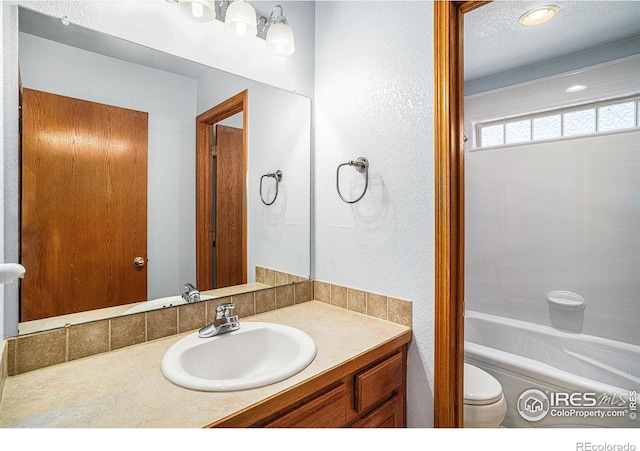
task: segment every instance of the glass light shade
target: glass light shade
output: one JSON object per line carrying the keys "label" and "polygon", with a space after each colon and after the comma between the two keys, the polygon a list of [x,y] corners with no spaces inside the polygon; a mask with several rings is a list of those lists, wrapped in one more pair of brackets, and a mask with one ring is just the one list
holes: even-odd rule
{"label": "glass light shade", "polygon": [[196,2],[192,2],[191,7],[192,5],[192,14],[194,17],[201,18],[203,15],[204,10],[204,6],[200,3]]}
{"label": "glass light shade", "polygon": [[266,38],[266,50],[271,54],[279,56],[288,56],[294,53],[295,49],[294,42],[294,37],[292,29],[290,26],[284,23],[275,23],[270,26]]}
{"label": "glass light shade", "polygon": [[229,5],[226,13],[224,29],[231,36],[238,39],[249,40],[257,35],[257,23],[255,10],[252,6],[243,0],[236,0]]}
{"label": "glass light shade", "polygon": [[178,4],[183,13],[187,15],[191,19],[200,22],[208,22],[213,21],[216,17],[215,8],[206,0],[199,1],[193,0],[188,1],[180,1]]}

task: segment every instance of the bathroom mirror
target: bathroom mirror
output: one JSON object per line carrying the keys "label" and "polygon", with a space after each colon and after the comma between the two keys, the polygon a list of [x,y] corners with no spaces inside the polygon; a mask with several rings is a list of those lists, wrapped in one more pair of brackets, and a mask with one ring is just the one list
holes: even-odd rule
{"label": "bathroom mirror", "polygon": [[[113,250],[120,244],[118,236],[131,236],[136,230],[143,237],[141,250],[125,250],[126,270],[143,275],[145,297],[127,305],[82,307],[83,312],[65,311],[55,315],[32,313],[20,317],[19,334],[28,333],[166,306],[180,301],[185,283],[197,284],[196,237],[196,183],[203,169],[196,166],[196,118],[238,95],[245,95],[246,103],[240,114],[211,125],[210,132],[220,134],[228,127],[241,134],[240,150],[244,144],[245,161],[240,170],[236,169],[244,222],[225,234],[216,237],[209,221],[205,224],[214,252],[225,238],[236,240],[236,233],[243,233],[238,258],[244,262],[240,279],[218,285],[214,273],[212,286],[198,288],[210,296],[224,296],[307,279],[310,273],[310,99],[305,97],[76,25],[19,7],[19,62],[22,93],[23,111],[22,158],[22,260],[28,272],[21,289],[22,305],[30,276],[41,280],[36,302],[50,303],[66,294],[69,289],[54,285],[55,279],[72,278],[65,267],[81,264],[78,256],[90,250],[79,248],[81,239],[74,239],[77,223],[57,225],[57,234],[69,228],[71,234],[54,247],[42,245],[60,239],[38,236],[40,247],[33,243],[24,245],[30,231],[52,221],[56,211],[38,219],[32,212],[42,210],[55,199],[62,204],[74,203],[80,194],[89,198],[89,207],[77,207],[76,211],[91,208],[100,196],[82,185],[78,195],[61,189],[64,180],[45,185],[43,179],[53,178],[53,167],[63,165],[56,152],[68,151],[68,146],[44,151],[34,159],[42,168],[26,167],[26,132],[38,134],[28,142],[63,141],[57,134],[46,135],[37,122],[28,127],[26,112],[41,108],[48,94],[95,104],[100,111],[109,107],[142,113],[143,119],[132,134],[138,138],[146,133],[146,169],[141,182],[130,177],[120,191],[139,194],[139,207],[120,209],[143,216],[144,227],[135,226],[118,235],[113,224],[102,231],[95,231],[92,243],[118,241],[112,245]],[[261,175],[283,171],[277,198],[270,206],[260,200]],[[72,146],[83,139],[97,141],[113,132],[112,119],[93,121],[106,127],[106,132],[94,131],[95,124],[70,133]],[[103,169],[93,167],[91,178],[98,178],[107,171],[107,191],[120,168],[116,163],[107,162]],[[42,268],[35,269],[25,262],[42,259],[48,254],[56,254],[47,277]],[[209,197],[217,200],[218,209],[227,195],[226,187],[215,186],[215,175]],[[92,222],[90,228],[96,228],[108,221],[119,206],[108,204],[103,221]],[[72,185],[87,172],[78,166],[65,177]],[[97,272],[106,271],[107,262],[88,261],[83,264],[97,266]],[[265,194],[274,196],[275,184],[264,186]],[[218,167],[218,181],[230,177]],[[75,114],[74,123],[93,114]],[[104,292],[112,290],[115,283],[105,283]],[[214,174],[220,157],[212,158]],[[96,281],[81,281],[85,286]]]}

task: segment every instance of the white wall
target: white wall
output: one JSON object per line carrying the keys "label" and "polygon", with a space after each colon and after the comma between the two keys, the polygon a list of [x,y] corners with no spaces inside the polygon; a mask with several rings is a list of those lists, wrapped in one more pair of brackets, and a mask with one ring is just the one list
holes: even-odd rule
{"label": "white wall", "polygon": [[[493,150],[467,151],[465,158],[466,257],[465,276],[465,302],[469,309],[608,338],[638,345],[640,274],[640,131],[629,132],[507,147]],[[493,118],[609,97],[639,92],[640,56],[617,63],[510,88],[474,96],[465,100],[467,134],[472,135],[471,121]],[[586,300],[586,310],[578,313],[566,313],[547,306],[546,294],[555,290],[568,290],[579,294]],[[574,83],[588,85],[587,90],[571,95],[563,91]]]}
{"label": "white wall", "polygon": [[[411,300],[413,304],[413,341],[410,346],[408,369],[408,426],[427,427],[433,424],[434,247],[433,88],[433,8],[431,2],[317,2],[316,7],[316,30],[315,151],[315,275],[317,279]],[[359,203],[349,205],[340,200],[335,187],[337,165],[362,156],[368,158],[370,165],[369,191]],[[356,196],[363,176],[345,166],[344,193],[350,196]]]}
{"label": "white wall", "polygon": [[148,298],[153,299],[180,293],[185,282],[195,281],[195,231],[194,180],[192,176],[195,165],[195,134],[196,80],[111,58],[26,34],[20,33],[19,39],[21,78],[24,87],[148,113],[148,225],[147,274]]}

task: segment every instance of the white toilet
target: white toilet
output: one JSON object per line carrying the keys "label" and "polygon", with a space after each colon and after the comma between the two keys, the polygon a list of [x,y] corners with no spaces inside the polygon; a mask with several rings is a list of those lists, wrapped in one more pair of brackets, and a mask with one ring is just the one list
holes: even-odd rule
{"label": "white toilet", "polygon": [[496,428],[500,426],[505,417],[507,410],[507,405],[502,392],[502,387],[498,380],[485,371],[470,364],[464,363],[464,427],[469,428]]}

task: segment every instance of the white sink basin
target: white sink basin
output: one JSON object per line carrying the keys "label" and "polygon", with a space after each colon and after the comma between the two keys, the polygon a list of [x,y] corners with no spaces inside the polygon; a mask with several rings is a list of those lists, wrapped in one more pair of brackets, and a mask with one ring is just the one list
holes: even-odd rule
{"label": "white sink basin", "polygon": [[301,371],[311,363],[316,354],[316,347],[313,339],[303,332],[295,328],[274,323],[252,322],[242,322],[239,330],[208,338],[198,338],[197,331],[176,342],[164,355],[161,366],[164,376],[175,384],[186,388],[203,391],[231,391],[255,388],[279,382]]}
{"label": "white sink basin", "polygon": [[[143,302],[132,307],[126,310],[123,314],[130,314],[144,312],[172,306],[182,305],[186,303],[181,295],[176,295],[152,300]],[[216,296],[206,295],[201,294],[200,301],[204,301],[216,298]]]}

